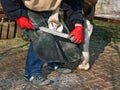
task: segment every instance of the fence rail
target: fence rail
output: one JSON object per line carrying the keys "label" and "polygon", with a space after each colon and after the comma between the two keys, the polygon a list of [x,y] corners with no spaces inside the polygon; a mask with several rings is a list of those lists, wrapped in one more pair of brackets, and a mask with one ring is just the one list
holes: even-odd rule
{"label": "fence rail", "polygon": [[4,13],[3,14],[3,10],[4,9],[0,8],[0,39],[10,39],[18,37],[21,37],[21,33],[20,29],[15,22],[15,21],[8,20]]}
{"label": "fence rail", "polygon": [[120,20],[119,19],[109,18],[104,17],[100,16],[95,16],[94,19],[100,20],[113,23],[118,24],[120,24]]}

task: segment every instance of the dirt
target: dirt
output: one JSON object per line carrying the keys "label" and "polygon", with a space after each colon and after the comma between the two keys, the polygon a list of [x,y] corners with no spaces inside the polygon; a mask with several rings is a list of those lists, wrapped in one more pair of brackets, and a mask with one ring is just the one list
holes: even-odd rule
{"label": "dirt", "polygon": [[47,77],[55,82],[49,85],[45,86],[36,86],[34,85],[29,82],[24,81],[23,77],[24,71],[25,61],[29,44],[29,43],[25,41],[20,38],[5,40],[0,40],[0,90],[120,90],[120,47],[120,43],[113,43],[109,41],[100,40],[94,40],[94,37],[91,38],[90,47],[90,59],[91,69],[87,71],[85,71],[77,70],[75,66],[76,66],[80,63],[76,62],[77,63],[71,63],[67,64],[68,67],[72,67],[72,68],[74,71],[73,72],[69,74],[65,74],[59,73],[55,71],[51,72],[52,71],[47,70],[46,65],[43,69],[43,75],[46,75]]}

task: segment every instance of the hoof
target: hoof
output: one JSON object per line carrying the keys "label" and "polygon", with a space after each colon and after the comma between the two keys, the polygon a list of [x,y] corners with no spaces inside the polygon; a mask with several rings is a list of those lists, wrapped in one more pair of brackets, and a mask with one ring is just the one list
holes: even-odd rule
{"label": "hoof", "polygon": [[88,63],[86,64],[80,64],[78,67],[79,70],[88,70],[90,68],[90,64]]}

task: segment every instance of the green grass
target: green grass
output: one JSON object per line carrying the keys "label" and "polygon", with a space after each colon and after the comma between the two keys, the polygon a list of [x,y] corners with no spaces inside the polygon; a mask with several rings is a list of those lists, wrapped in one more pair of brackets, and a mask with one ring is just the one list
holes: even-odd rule
{"label": "green grass", "polygon": [[101,39],[105,41],[114,42],[120,42],[120,25],[118,24],[112,23],[108,22],[110,23],[98,20],[94,20],[94,28],[93,35],[93,39],[101,40]]}

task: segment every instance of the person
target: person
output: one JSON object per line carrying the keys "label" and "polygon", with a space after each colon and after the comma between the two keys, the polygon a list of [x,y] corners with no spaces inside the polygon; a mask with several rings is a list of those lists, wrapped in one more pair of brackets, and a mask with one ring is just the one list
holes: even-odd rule
{"label": "person", "polygon": [[[4,10],[4,12],[8,18],[8,19],[15,20],[17,24],[18,24],[21,29],[32,30],[34,31],[34,26],[29,18],[30,16],[28,14],[29,11],[33,13],[34,13],[34,12],[35,11],[32,11],[25,7],[22,1],[23,0],[2,0],[1,3],[2,6]],[[33,83],[33,84],[40,85],[46,85],[52,83],[50,82],[52,81],[47,78],[43,78],[42,75],[42,69],[44,62],[41,60],[40,59],[36,54],[33,48],[33,44],[31,41],[30,44],[28,51],[25,67],[25,70],[24,79]],[[70,37],[72,35],[74,35],[74,39],[73,42],[76,43],[82,43],[83,41],[83,29],[82,25],[75,21],[81,21],[83,20],[79,19],[81,20],[78,19],[81,18],[81,17],[76,18],[74,17],[76,16],[72,16],[71,13],[72,13],[77,10],[75,10],[72,8],[70,8],[70,14],[69,12],[68,13],[66,8],[69,8],[67,7],[63,5],[63,7],[66,11],[68,16],[72,17],[71,18],[70,20],[75,23],[78,23],[76,24],[75,25],[75,29],[70,33]],[[64,73],[68,73],[73,72],[70,69],[66,68],[63,67],[63,63],[57,62],[52,62],[48,63],[48,69],[54,70],[58,70],[60,72]],[[40,14],[47,15],[50,13],[48,12],[40,12]],[[66,0],[65,2],[65,5],[67,5],[72,7],[74,6],[71,4],[67,4]],[[80,13],[80,17],[81,15],[81,12],[78,12],[75,14],[78,15],[77,13]],[[75,6],[74,7],[76,7],[76,5],[74,4]],[[70,2],[72,3],[71,0]],[[37,13],[39,12],[35,12],[36,13]],[[78,9],[77,7],[76,9]],[[64,1],[63,2],[64,4]],[[73,19],[74,18],[76,19]]]}
{"label": "person", "polygon": [[64,11],[67,24],[67,25],[71,31],[69,35],[69,37],[74,36],[73,42],[77,44],[83,43],[84,41],[84,31],[83,24],[84,22],[82,12],[82,0],[73,0],[75,1],[69,0],[63,0],[63,2],[61,6],[62,7]]}

